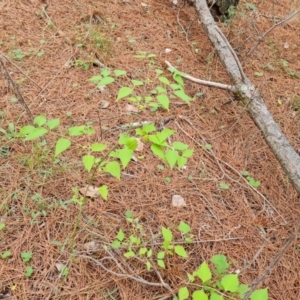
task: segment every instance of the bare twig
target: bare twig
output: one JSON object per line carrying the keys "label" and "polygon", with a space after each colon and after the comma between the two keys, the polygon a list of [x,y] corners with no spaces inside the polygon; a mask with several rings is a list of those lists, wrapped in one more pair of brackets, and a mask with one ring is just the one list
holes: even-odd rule
{"label": "bare twig", "polygon": [[273,29],[294,17],[296,14],[300,13],[300,8],[292,13],[284,19],[276,23],[271,27],[262,35],[261,35],[256,43],[250,50],[246,55],[242,62],[243,65],[248,58],[249,58],[252,53],[265,38]]}

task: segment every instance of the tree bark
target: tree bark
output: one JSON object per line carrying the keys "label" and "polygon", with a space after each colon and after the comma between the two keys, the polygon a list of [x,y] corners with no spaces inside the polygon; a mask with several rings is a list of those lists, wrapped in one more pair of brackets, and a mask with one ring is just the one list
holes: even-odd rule
{"label": "tree bark", "polygon": [[220,59],[237,91],[236,94],[245,104],[248,112],[262,133],[267,143],[273,152],[295,188],[300,196],[300,157],[293,148],[268,110],[260,94],[252,84],[250,80],[244,73],[240,63],[235,53],[226,38],[216,24],[211,14],[207,5],[206,0],[194,0],[194,4],[196,11],[203,26]]}

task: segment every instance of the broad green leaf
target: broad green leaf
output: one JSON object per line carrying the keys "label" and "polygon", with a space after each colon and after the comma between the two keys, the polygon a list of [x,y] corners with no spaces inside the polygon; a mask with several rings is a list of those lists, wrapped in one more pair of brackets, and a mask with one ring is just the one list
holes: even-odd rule
{"label": "broad green leaf", "polygon": [[25,276],[28,277],[30,277],[33,273],[34,271],[32,267],[30,266],[26,266],[25,272]]}
{"label": "broad green leaf", "polygon": [[133,90],[131,88],[127,87],[123,87],[119,90],[117,98],[117,101],[128,96],[132,93]]}
{"label": "broad green leaf", "polygon": [[11,252],[10,251],[6,251],[1,254],[1,258],[4,259],[9,258],[11,256]]}
{"label": "broad green leaf", "polygon": [[106,149],[106,145],[101,143],[93,143],[91,146],[91,150],[94,152],[100,152]]}
{"label": "broad green leaf", "polygon": [[239,286],[239,282],[238,275],[236,274],[229,274],[227,275],[226,275],[222,278],[221,283],[225,291],[227,291],[232,292],[232,293],[237,291]]}
{"label": "broad green leaf", "polygon": [[121,242],[124,240],[125,236],[123,231],[121,230],[123,229],[119,229],[119,231],[117,235],[117,239]]}
{"label": "broad green leaf", "polygon": [[161,104],[164,109],[169,110],[169,99],[167,95],[158,95],[157,97],[157,101]]}
{"label": "broad green leaf", "polygon": [[95,132],[94,128],[89,126],[85,126],[83,132],[84,134],[91,135],[95,133]]}
{"label": "broad green leaf", "polygon": [[105,86],[114,82],[116,80],[112,77],[106,77],[102,79],[97,85],[97,87],[100,87]]}
{"label": "broad green leaf", "polygon": [[48,132],[48,130],[42,127],[37,127],[39,128],[36,128],[31,132],[28,134],[24,140],[27,141],[36,139],[43,136],[44,135]]}
{"label": "broad green leaf", "polygon": [[188,233],[189,231],[190,233],[191,227],[189,225],[182,221],[180,221],[180,223],[178,227],[179,230],[184,234]]}
{"label": "broad green leaf", "polygon": [[136,138],[128,138],[125,142],[126,147],[131,150],[134,151],[136,150],[138,146],[138,142]]}
{"label": "broad green leaf", "polygon": [[139,254],[141,255],[145,255],[147,252],[147,248],[146,247],[142,247],[141,249],[140,247]]}
{"label": "broad green leaf", "polygon": [[34,126],[30,125],[25,125],[27,126],[22,127],[19,133],[19,136],[22,137],[30,133],[36,129]]}
{"label": "broad green leaf", "polygon": [[184,167],[185,166],[187,162],[187,158],[180,156],[179,155],[177,163],[179,168],[180,169]]}
{"label": "broad green leaf", "polygon": [[160,251],[157,255],[157,259],[164,259],[165,255],[165,252],[164,251]]}
{"label": "broad green leaf", "polygon": [[6,225],[4,224],[6,223],[0,223],[0,231],[4,229]]}
{"label": "broad green leaf", "polygon": [[224,300],[223,296],[221,295],[219,295],[215,293],[211,294],[210,300]]}
{"label": "broad green leaf", "polygon": [[245,295],[249,290],[250,292],[250,288],[249,286],[244,284],[240,284],[238,288],[238,292],[237,290],[238,293],[240,298],[243,299]]}
{"label": "broad green leaf", "polygon": [[101,195],[103,199],[107,201],[108,199],[108,187],[106,185],[102,185],[102,186],[98,188],[98,191],[100,195]]}
{"label": "broad green leaf", "polygon": [[175,253],[179,256],[184,258],[188,258],[188,255],[185,250],[183,246],[179,245],[176,245],[174,248]]}
{"label": "broad green leaf", "polygon": [[174,94],[179,98],[185,102],[189,103],[192,99],[193,98],[191,98],[187,95],[185,94],[183,90],[178,90],[174,91]]}
{"label": "broad green leaf", "polygon": [[23,252],[21,253],[21,257],[24,263],[25,262],[29,262],[32,258],[32,252],[28,251],[30,252]]}
{"label": "broad green leaf", "polygon": [[160,81],[165,84],[168,85],[170,85],[170,83],[168,79],[166,77],[162,76],[160,78],[159,76],[159,81]]}
{"label": "broad green leaf", "polygon": [[126,71],[122,70],[114,70],[115,76],[120,77],[118,76],[126,75]]}
{"label": "broad green leaf", "polygon": [[182,86],[181,85],[172,83],[171,85],[170,83],[170,87],[174,90],[181,90],[182,88]]}
{"label": "broad green leaf", "polygon": [[173,235],[170,229],[163,227],[162,228],[162,234],[163,236],[165,241],[171,242],[173,238]]}
{"label": "broad green leaf", "polygon": [[189,292],[187,288],[188,287],[184,287],[180,288],[178,292],[178,296],[179,300],[185,300],[189,298]]}
{"label": "broad green leaf", "polygon": [[47,121],[46,125],[47,125],[50,130],[51,130],[59,126],[60,122],[60,119],[53,119],[48,121]]}
{"label": "broad green leaf", "polygon": [[93,83],[96,84],[102,79],[102,76],[101,75],[97,75],[95,76],[94,76],[88,79],[88,81]]}
{"label": "broad green leaf", "polygon": [[46,123],[46,119],[45,116],[41,115],[36,117],[35,116],[33,123],[40,127]]}
{"label": "broad green leaf", "polygon": [[71,145],[71,141],[69,139],[61,138],[57,141],[55,148],[55,157],[56,157],[63,152],[68,149]]}
{"label": "broad green leaf", "polygon": [[205,147],[207,151],[208,149],[208,151],[212,149],[212,145],[210,144],[206,144]]}
{"label": "broad green leaf", "polygon": [[65,266],[63,266],[60,271],[61,271],[61,275],[62,277],[66,277],[67,276],[69,272],[69,268]]}
{"label": "broad green leaf", "polygon": [[132,80],[133,85],[136,86],[140,86],[145,84],[141,81],[137,80]]}
{"label": "broad green leaf", "polygon": [[76,126],[69,128],[69,135],[72,136],[78,136],[83,134],[85,129],[85,125],[80,125],[82,126]]}
{"label": "broad green leaf", "polygon": [[113,176],[120,180],[120,174],[121,174],[120,170],[120,166],[118,162],[108,162],[105,167],[104,170],[109,173]]}
{"label": "broad green leaf", "polygon": [[124,252],[124,256],[127,258],[130,258],[135,256],[135,253],[133,251],[129,251],[125,253]]}
{"label": "broad green leaf", "polygon": [[221,183],[220,184],[220,188],[226,190],[230,189],[229,188],[229,185],[223,182]]}
{"label": "broad green leaf", "polygon": [[182,156],[186,158],[190,158],[193,154],[193,149],[186,149],[182,151]]}
{"label": "broad green leaf", "polygon": [[157,261],[158,266],[160,266],[160,267],[165,269],[165,264],[163,260],[159,259]]}
{"label": "broad green leaf", "polygon": [[173,168],[175,165],[178,159],[179,155],[177,151],[171,150],[170,149],[165,152],[165,157],[171,169],[173,169]]}
{"label": "broad green leaf", "polygon": [[173,149],[182,151],[188,148],[188,145],[184,144],[185,143],[177,142],[178,141],[172,143],[172,147]]}
{"label": "broad green leaf", "polygon": [[101,75],[105,77],[109,76],[111,72],[106,68],[103,68],[101,71]]}
{"label": "broad green leaf", "polygon": [[197,275],[202,281],[204,283],[210,280],[212,277],[211,271],[207,263],[205,262],[203,262],[200,266],[196,272]]}
{"label": "broad green leaf", "polygon": [[133,151],[127,148],[123,148],[125,149],[120,149],[119,152],[119,157],[121,161],[123,168],[125,169],[128,164],[130,161],[132,157],[133,153]]}
{"label": "broad green leaf", "polygon": [[174,134],[175,131],[167,128],[164,128],[163,131],[159,132],[156,134],[160,141],[164,141],[169,137]]}
{"label": "broad green leaf", "polygon": [[149,249],[148,253],[147,251],[147,256],[148,258],[151,257],[153,252],[152,249]]}
{"label": "broad green leaf", "polygon": [[266,288],[262,289],[260,289],[253,292],[250,297],[251,300],[267,300],[268,298],[268,289]]}
{"label": "broad green leaf", "polygon": [[114,248],[118,248],[116,249],[120,248],[121,244],[120,241],[116,240],[111,244]]}
{"label": "broad green leaf", "polygon": [[163,73],[164,72],[160,69],[156,69],[155,71],[157,75],[158,74],[159,75]]}
{"label": "broad green leaf", "polygon": [[156,130],[155,124],[153,123],[144,125],[143,126],[142,130],[146,132],[147,133],[148,133],[152,132]]}
{"label": "broad green leaf", "polygon": [[189,281],[189,282],[193,283],[195,280],[195,278],[192,274],[188,273],[187,274]]}
{"label": "broad green leaf", "polygon": [[193,292],[192,297],[193,300],[208,300],[208,297],[203,290],[197,290]]}
{"label": "broad green leaf", "polygon": [[221,254],[218,254],[214,256],[209,260],[215,265],[216,269],[215,272],[218,274],[222,274],[226,272],[229,266],[226,256]]}
{"label": "broad green leaf", "polygon": [[154,144],[152,144],[151,147],[152,152],[158,157],[164,161],[166,160],[163,149],[162,150],[161,146]]}
{"label": "broad green leaf", "polygon": [[85,157],[84,155],[82,159],[83,161],[84,167],[86,168],[88,172],[90,172],[95,162],[95,157],[92,155],[85,155]]}
{"label": "broad green leaf", "polygon": [[147,270],[150,271],[151,269],[151,264],[148,260],[146,263]]}
{"label": "broad green leaf", "polygon": [[181,76],[178,72],[174,72],[173,77],[173,78],[182,88],[184,85],[184,84],[183,80]]}

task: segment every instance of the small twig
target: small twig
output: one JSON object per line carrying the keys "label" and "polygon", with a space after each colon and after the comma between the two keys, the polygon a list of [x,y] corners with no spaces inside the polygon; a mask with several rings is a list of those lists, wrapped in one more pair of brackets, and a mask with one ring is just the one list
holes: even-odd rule
{"label": "small twig", "polygon": [[252,53],[264,39],[273,29],[280,25],[289,20],[293,17],[300,12],[300,9],[298,9],[289,15],[289,16],[282,20],[276,23],[271,27],[262,35],[261,35],[256,43],[250,50],[246,55],[242,62],[243,65],[248,58],[249,58]]}
{"label": "small twig", "polygon": [[[236,93],[237,91],[236,87],[234,86],[224,84],[215,82],[207,81],[196,78],[186,74],[180,72],[180,74],[182,77],[187,79],[193,82],[203,85],[211,87],[213,87],[229,91]],[[175,69],[170,62],[166,61],[165,62],[170,68]]]}
{"label": "small twig", "polygon": [[12,87],[16,96],[25,109],[32,123],[33,119],[33,116],[21,93],[17,85],[11,76],[5,65],[5,63],[4,58],[0,57],[0,60],[2,67],[3,74],[6,79],[7,79],[8,83],[8,86],[10,83]]}
{"label": "small twig", "polygon": [[148,125],[154,123],[153,121],[141,121],[143,122],[138,122],[126,124],[120,126],[122,130],[123,129],[134,128],[142,127],[144,125]]}
{"label": "small twig", "polygon": [[300,229],[300,219],[299,217],[298,222],[296,228],[286,241],[281,248],[281,249],[274,258],[270,265],[267,268],[259,278],[258,278],[252,283],[250,291],[245,296],[244,300],[248,300],[253,291],[257,288],[260,283],[264,281],[267,276],[271,273],[273,269],[277,264],[295,239]]}

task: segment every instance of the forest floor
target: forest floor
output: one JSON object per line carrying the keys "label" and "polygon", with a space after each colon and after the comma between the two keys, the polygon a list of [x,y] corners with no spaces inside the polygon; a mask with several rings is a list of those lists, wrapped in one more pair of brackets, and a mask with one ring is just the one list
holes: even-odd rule
{"label": "forest floor", "polygon": [[[158,79],[161,75],[176,83],[166,65],[166,60],[181,71],[198,78],[230,84],[229,79],[197,17],[194,8],[180,1],[176,7],[170,0],[114,0],[110,1],[80,0],[48,1],[28,0],[1,0],[0,5],[0,51],[7,57],[6,68],[17,85],[33,117],[43,115],[48,119],[60,119],[60,126],[46,135],[46,140],[24,141],[17,134],[23,126],[31,124],[30,116],[2,74],[0,81],[0,252],[0,298],[21,299],[172,299],[170,291],[162,286],[159,276],[176,294],[180,287],[188,286],[187,273],[191,273],[205,261],[211,266],[210,258],[217,254],[224,254],[230,262],[230,272],[240,271],[239,281],[250,284],[263,273],[293,231],[300,214],[299,197],[243,105],[231,93],[184,80],[184,91],[192,100],[188,103],[168,93],[170,101],[168,111],[166,102],[157,103],[153,89],[167,87]],[[295,149],[300,148],[299,110],[300,106],[300,14],[274,28],[250,54],[246,55],[264,32],[298,8],[300,2],[292,0],[273,1],[241,0],[235,15],[224,23],[218,23],[243,64],[244,71],[261,93],[268,108]],[[109,190],[107,202],[101,197],[90,198],[82,205],[75,202],[81,197],[75,190],[88,186],[91,175],[83,166],[82,156],[90,152],[88,145],[96,142],[106,144],[108,149],[114,149],[121,133],[137,136],[131,122],[154,122],[157,129],[169,128],[175,132],[166,142],[179,141],[194,151],[183,168],[172,168],[152,153],[148,141],[121,173],[120,180],[104,172],[97,172],[90,183],[95,187],[107,186]],[[174,242],[182,242],[177,226],[182,221],[191,226],[192,244],[183,243],[189,258],[168,254],[164,261],[166,268],[146,270],[144,258],[123,259],[126,245],[113,252],[109,246],[121,229],[125,236],[123,242],[131,235],[142,240],[141,244],[155,253],[160,251],[163,241],[159,234],[163,226],[174,233]],[[300,239],[298,237],[260,287],[268,287],[269,299],[300,299]],[[95,128],[95,135],[73,136],[71,148],[54,158],[54,149],[58,138],[68,136],[68,128],[82,125]],[[101,89],[88,79],[104,70],[126,70],[126,76],[113,77],[117,80]],[[135,102],[125,97],[116,101],[120,87],[135,87]],[[174,206],[173,195],[179,195],[186,201],[184,206]],[[128,222],[128,211],[139,220],[137,225]],[[158,285],[151,286],[131,277],[135,276]],[[130,250],[138,252],[139,247],[133,241]],[[153,101],[147,102],[143,97],[152,95]],[[241,171],[247,171],[252,180],[242,175]]]}

